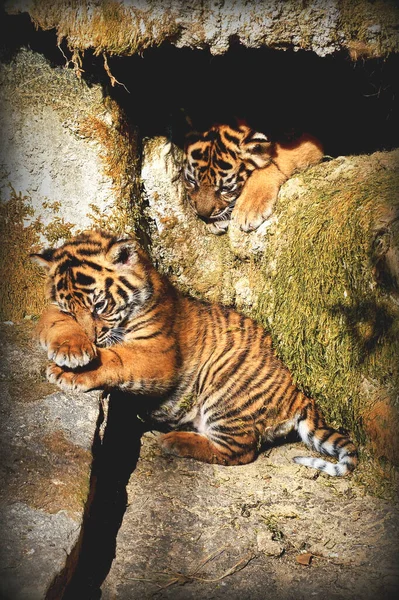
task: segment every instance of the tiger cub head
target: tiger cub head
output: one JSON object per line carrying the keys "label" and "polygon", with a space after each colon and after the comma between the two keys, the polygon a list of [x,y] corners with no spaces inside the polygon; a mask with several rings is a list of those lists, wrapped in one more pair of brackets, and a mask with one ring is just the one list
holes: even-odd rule
{"label": "tiger cub head", "polygon": [[206,222],[211,232],[217,234],[224,233],[227,229],[233,208],[243,189],[246,182],[254,170],[264,168],[272,161],[273,145],[263,133],[257,132],[243,123],[234,128],[228,125],[215,125],[204,133],[191,133],[186,136],[185,154],[184,183],[190,203],[199,217]]}
{"label": "tiger cub head", "polygon": [[70,315],[82,326],[91,341],[100,347],[106,347],[123,341],[129,321],[143,312],[154,297],[161,284],[161,278],[137,244],[134,239],[121,239],[100,231],[86,231],[57,248],[45,250],[38,254],[32,254],[31,259],[47,270],[47,294],[51,302],[57,304],[61,311]]}

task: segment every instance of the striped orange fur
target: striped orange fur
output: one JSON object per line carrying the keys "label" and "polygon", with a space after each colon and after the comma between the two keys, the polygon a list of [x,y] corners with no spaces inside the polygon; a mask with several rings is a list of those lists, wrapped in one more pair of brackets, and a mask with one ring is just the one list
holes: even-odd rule
{"label": "striped orange fur", "polygon": [[48,368],[48,379],[62,388],[80,390],[120,388],[133,393],[154,397],[154,402],[137,408],[151,428],[166,432],[159,438],[164,451],[212,463],[231,465],[244,464],[254,460],[265,445],[295,430],[303,442],[316,451],[336,458],[338,462],[332,463],[320,458],[296,458],[296,462],[310,466],[332,475],[343,475],[354,469],[357,463],[356,449],[348,437],[328,427],[315,403],[295,387],[289,372],[275,354],[270,335],[255,321],[221,305],[204,303],[181,295],[152,265],[133,239],[118,239],[104,232],[84,232],[57,249],[47,250],[32,257],[48,270],[48,295],[52,303],[40,319],[37,330],[38,337],[51,362]]}
{"label": "striped orange fur", "polygon": [[259,227],[272,213],[281,185],[296,172],[319,162],[324,154],[320,142],[309,134],[305,133],[292,139],[272,141],[263,133],[252,129],[244,122],[238,121],[236,125],[216,124],[206,132],[190,132],[186,138],[184,164],[184,182],[189,200],[198,216],[206,222],[211,233],[218,234],[225,233],[231,219],[235,220],[243,231],[250,231]]}

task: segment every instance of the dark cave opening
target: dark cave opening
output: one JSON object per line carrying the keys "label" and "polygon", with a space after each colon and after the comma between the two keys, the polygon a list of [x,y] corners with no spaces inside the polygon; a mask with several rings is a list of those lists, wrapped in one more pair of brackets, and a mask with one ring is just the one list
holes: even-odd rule
{"label": "dark cave opening", "polygon": [[143,136],[167,135],[180,147],[188,127],[184,117],[188,116],[195,129],[204,131],[215,122],[225,123],[236,117],[243,118],[254,128],[275,138],[288,131],[307,131],[320,138],[327,154],[332,156],[367,153],[379,150],[389,150],[399,145],[398,81],[396,76],[399,66],[399,56],[353,63],[346,52],[322,58],[305,51],[298,52],[263,49],[247,49],[237,44],[232,46],[226,55],[213,57],[206,51],[196,51],[165,46],[146,52],[143,57],[115,58],[108,60],[112,73],[129,91],[122,86],[116,86],[109,91],[140,129]]}

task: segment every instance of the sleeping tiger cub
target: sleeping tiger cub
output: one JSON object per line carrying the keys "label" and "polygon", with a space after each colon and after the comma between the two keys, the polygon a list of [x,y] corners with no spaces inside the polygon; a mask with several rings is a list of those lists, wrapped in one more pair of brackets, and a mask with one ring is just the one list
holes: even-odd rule
{"label": "sleeping tiger cub", "polygon": [[264,133],[255,131],[243,123],[239,123],[234,128],[228,125],[215,125],[203,133],[189,133],[186,139],[184,161],[185,165],[183,178],[189,200],[197,215],[207,223],[209,231],[215,234],[221,234],[227,231],[230,219],[234,219],[243,231],[248,232],[256,229],[271,215],[281,186],[294,172],[318,163],[324,155],[320,142],[309,134],[304,134],[294,140],[283,142],[271,142]]}
{"label": "sleeping tiger cub", "polygon": [[209,304],[181,295],[166,278],[160,275],[134,240],[116,238],[104,232],[87,231],[58,248],[32,255],[34,260],[47,269],[48,293],[51,304],[38,321],[37,336],[51,361],[47,373],[48,379],[62,388],[81,391],[118,388],[143,396],[143,405],[136,408],[150,428],[168,432],[159,437],[163,450],[176,455],[224,465],[244,464],[254,460],[265,445],[294,431],[309,448],[337,458],[336,464],[319,458],[297,457],[294,461],[335,476],[353,471],[357,463],[356,449],[350,439],[328,427],[314,401],[295,388],[290,373],[273,352],[271,336],[257,323],[231,309],[215,304]]}

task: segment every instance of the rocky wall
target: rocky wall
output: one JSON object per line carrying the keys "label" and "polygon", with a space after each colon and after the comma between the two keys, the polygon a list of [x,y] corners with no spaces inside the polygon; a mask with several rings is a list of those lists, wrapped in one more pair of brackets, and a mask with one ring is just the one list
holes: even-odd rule
{"label": "rocky wall", "polygon": [[0,435],[2,454],[0,469],[2,485],[0,495],[0,528],[1,534],[0,557],[1,562],[0,595],[3,599],[24,600],[42,600],[56,578],[64,588],[75,568],[80,549],[82,524],[89,505],[93,444],[98,433],[99,405],[98,392],[81,395],[61,392],[44,380],[45,359],[43,352],[32,342],[32,321],[26,321],[18,325],[7,323],[0,326],[1,345],[0,352],[0,412],[1,416]]}
{"label": "rocky wall", "polygon": [[163,42],[170,42],[180,48],[185,47],[201,49],[208,47],[213,55],[226,53],[233,37],[245,47],[253,48],[266,47],[280,49],[290,48],[311,50],[321,56],[333,53],[340,49],[347,49],[355,59],[362,56],[385,56],[399,49],[397,30],[399,15],[396,4],[388,0],[373,2],[366,0],[312,0],[308,2],[271,0],[206,0],[202,2],[179,0],[125,0],[121,1],[109,0],[100,3],[86,0],[65,5],[62,0],[52,0],[37,2],[33,0],[9,0],[6,5],[9,13],[28,12],[33,21],[43,29],[56,29],[59,40],[66,39],[77,60],[79,53],[92,48],[97,54],[130,55],[142,52],[149,47],[158,46]]}

